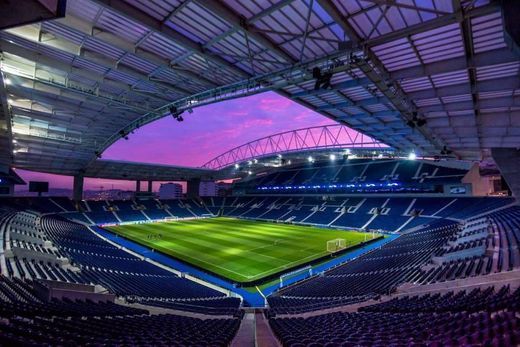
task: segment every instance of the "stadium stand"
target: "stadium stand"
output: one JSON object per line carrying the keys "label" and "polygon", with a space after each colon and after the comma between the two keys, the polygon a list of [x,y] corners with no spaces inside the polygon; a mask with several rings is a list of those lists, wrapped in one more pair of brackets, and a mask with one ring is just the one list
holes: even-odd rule
{"label": "stadium stand", "polygon": [[[393,160],[349,159],[331,164],[326,162],[318,163],[311,163],[304,166],[296,166],[255,179],[247,180],[242,183],[237,184],[237,188],[241,188],[252,193],[268,193],[274,190],[278,193],[290,193],[305,187],[307,191],[334,188],[329,185],[341,185],[342,191],[348,191],[348,184],[364,184],[397,183],[390,189],[385,187],[386,191],[395,192],[414,191],[435,192],[439,185],[450,183],[460,183],[468,170],[434,165],[424,162],[418,162],[406,160]],[[373,193],[382,192],[381,188],[373,189],[365,186],[363,193]],[[359,185],[354,189],[360,189]]]}
{"label": "stadium stand", "polygon": [[418,344],[436,346],[481,344],[484,340],[495,346],[514,346],[518,344],[520,337],[518,326],[520,322],[514,311],[491,312],[481,311],[470,315],[466,312],[444,313],[394,313],[382,312],[344,313],[334,313],[306,318],[271,318],[271,327],[284,346],[299,347],[310,345],[333,345],[376,346],[403,345]]}
{"label": "stadium stand", "polygon": [[[307,0],[152,0],[26,0],[0,2],[0,346],[281,346],[288,347],[449,346],[520,347],[520,39],[519,26],[520,0]],[[148,126],[159,119],[176,123],[175,129]],[[232,108],[214,105],[241,98]],[[106,191],[107,179],[124,181]],[[185,127],[198,117],[200,129]],[[203,159],[225,145],[225,153]],[[136,191],[114,189],[132,184]],[[161,143],[165,136],[178,142]]]}

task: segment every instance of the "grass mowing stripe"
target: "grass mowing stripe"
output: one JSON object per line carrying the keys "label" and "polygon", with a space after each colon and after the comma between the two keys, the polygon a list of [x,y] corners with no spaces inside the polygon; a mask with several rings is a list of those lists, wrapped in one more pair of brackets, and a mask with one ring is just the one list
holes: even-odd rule
{"label": "grass mowing stripe", "polygon": [[[179,221],[148,224],[123,225],[107,228],[115,232],[140,243],[238,282],[259,279],[289,267],[307,262],[326,254],[326,241],[337,238],[344,238],[352,245],[363,241],[365,237],[364,233],[325,229],[304,226],[281,224],[226,218],[214,218],[210,219]],[[149,239],[150,235],[162,234],[162,239]]]}

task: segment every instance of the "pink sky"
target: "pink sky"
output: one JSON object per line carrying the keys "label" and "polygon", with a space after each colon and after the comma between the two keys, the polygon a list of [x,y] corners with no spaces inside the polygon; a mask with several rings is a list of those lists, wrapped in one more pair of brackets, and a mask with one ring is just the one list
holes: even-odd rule
{"label": "pink sky", "polygon": [[[252,140],[280,132],[313,126],[332,124],[333,121],[288,99],[273,92],[269,92],[252,96],[196,108],[192,114],[184,113],[184,122],[178,122],[170,117],[166,117],[141,128],[130,136],[129,140],[120,140],[103,153],[103,159],[109,159],[190,166],[200,166],[214,157],[228,150]],[[44,174],[19,170],[18,173],[25,181],[36,180],[50,181],[50,188],[72,188],[72,177]],[[135,189],[135,182],[98,179],[85,179],[85,189],[97,189],[101,186],[107,189],[112,187],[122,189]],[[20,186],[17,190],[26,190],[28,186]]]}

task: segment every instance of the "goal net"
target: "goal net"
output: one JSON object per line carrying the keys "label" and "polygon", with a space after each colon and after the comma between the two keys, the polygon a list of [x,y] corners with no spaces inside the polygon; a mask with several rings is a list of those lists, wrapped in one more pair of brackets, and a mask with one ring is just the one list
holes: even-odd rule
{"label": "goal net", "polygon": [[335,240],[331,240],[327,241],[327,252],[332,253],[337,252],[346,248],[346,240],[344,239],[333,239]]}

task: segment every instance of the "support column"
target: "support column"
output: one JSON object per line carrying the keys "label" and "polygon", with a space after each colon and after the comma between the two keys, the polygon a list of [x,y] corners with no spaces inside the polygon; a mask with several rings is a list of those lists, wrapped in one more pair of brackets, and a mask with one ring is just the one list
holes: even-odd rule
{"label": "support column", "polygon": [[84,177],[83,174],[79,174],[74,176],[73,183],[73,200],[77,203],[79,203],[83,198]]}
{"label": "support column", "polygon": [[148,181],[148,192],[151,193],[153,189],[153,181],[149,180],[151,181]]}
{"label": "support column", "polygon": [[200,180],[201,179],[195,178],[194,179],[188,180],[187,183],[187,197],[196,199],[199,198]]}
{"label": "support column", "polygon": [[141,182],[140,180],[136,180],[136,187],[135,191],[138,192],[142,191],[141,190]]}
{"label": "support column", "polygon": [[520,197],[520,150],[513,148],[493,148],[491,152],[492,156],[500,171],[503,177],[511,190],[514,197],[518,200]]}

